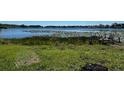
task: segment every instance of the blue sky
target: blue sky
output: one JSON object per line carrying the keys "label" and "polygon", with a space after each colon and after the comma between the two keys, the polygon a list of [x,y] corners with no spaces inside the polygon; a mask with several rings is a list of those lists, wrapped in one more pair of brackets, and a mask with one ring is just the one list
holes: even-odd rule
{"label": "blue sky", "polygon": [[102,24],[111,24],[116,22],[117,23],[124,23],[124,21],[0,21],[0,23],[11,24],[19,24],[32,25],[44,25],[42,26],[49,25],[89,25]]}

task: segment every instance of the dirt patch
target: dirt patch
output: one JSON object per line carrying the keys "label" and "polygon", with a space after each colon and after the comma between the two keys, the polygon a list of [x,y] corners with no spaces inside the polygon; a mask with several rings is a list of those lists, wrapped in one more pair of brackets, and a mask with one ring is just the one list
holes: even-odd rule
{"label": "dirt patch", "polygon": [[34,52],[30,50],[26,51],[23,51],[17,54],[16,60],[15,65],[16,63],[16,67],[27,65],[32,65],[30,64],[38,63],[39,62],[39,58],[37,54]]}
{"label": "dirt patch", "polygon": [[110,45],[115,48],[120,48],[122,46],[118,45]]}
{"label": "dirt patch", "polygon": [[120,50],[120,51],[124,51],[124,46],[118,45],[111,45],[112,47]]}

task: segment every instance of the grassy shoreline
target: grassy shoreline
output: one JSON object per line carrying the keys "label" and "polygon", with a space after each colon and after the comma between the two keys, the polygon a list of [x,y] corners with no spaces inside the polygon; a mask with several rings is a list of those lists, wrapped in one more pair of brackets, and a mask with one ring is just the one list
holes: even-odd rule
{"label": "grassy shoreline", "polygon": [[[27,45],[52,45],[63,44],[61,43],[66,44],[77,44],[75,45],[89,44],[91,38],[89,37],[81,36],[83,37],[62,37],[64,38],[60,37],[49,37],[43,36],[45,37],[41,36],[43,37],[37,36],[33,36],[35,37],[24,38],[20,39],[22,38],[18,39],[19,38],[6,39],[0,39],[0,44],[4,44],[7,45],[12,44]],[[99,38],[95,36],[93,36],[92,39],[92,43],[95,44],[103,44],[102,40],[99,40]],[[110,42],[109,42],[105,45],[109,44],[108,45],[112,43]]]}
{"label": "grassy shoreline", "polygon": [[63,38],[53,37],[55,38],[47,37],[31,37],[33,38],[15,39],[0,39],[0,70],[8,71],[15,71],[19,70],[30,71],[74,71],[80,71],[83,66],[87,63],[96,63],[101,64],[104,66],[108,67],[109,70],[124,70],[124,48],[123,44],[110,44],[104,45],[96,39],[93,40],[93,44],[91,46],[89,43],[89,38],[87,37],[77,37]]}

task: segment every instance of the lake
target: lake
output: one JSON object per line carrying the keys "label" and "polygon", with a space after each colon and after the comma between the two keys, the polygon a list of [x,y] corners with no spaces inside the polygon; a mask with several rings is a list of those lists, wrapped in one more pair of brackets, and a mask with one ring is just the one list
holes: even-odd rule
{"label": "lake", "polygon": [[36,36],[48,36],[57,35],[55,36],[59,35],[58,33],[62,34],[65,33],[78,33],[80,35],[84,33],[82,32],[90,32],[105,31],[124,31],[124,29],[110,29],[112,28],[107,29],[103,28],[105,29],[96,28],[94,29],[84,28],[10,28],[6,29],[0,29],[0,38],[22,38]]}

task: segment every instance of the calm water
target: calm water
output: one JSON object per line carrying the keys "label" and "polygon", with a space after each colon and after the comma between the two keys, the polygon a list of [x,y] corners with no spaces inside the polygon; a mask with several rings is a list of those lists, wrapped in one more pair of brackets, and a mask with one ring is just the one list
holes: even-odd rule
{"label": "calm water", "polygon": [[102,31],[113,31],[114,30],[114,31],[118,30],[119,32],[119,30],[124,31],[124,29],[87,29],[75,28],[11,28],[7,29],[0,29],[0,38],[22,38],[36,36],[50,36],[56,33],[57,32],[61,31],[61,32],[65,31],[63,32],[87,32]]}

